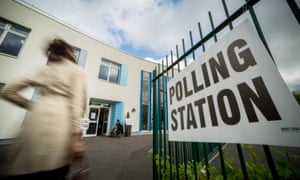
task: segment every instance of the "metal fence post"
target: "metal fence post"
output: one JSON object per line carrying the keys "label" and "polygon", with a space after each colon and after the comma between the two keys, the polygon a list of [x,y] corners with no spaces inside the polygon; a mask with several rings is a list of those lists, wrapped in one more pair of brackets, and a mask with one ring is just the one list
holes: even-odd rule
{"label": "metal fence post", "polygon": [[[153,149],[153,177],[154,179],[158,179],[158,175],[156,163],[156,156],[158,153],[158,144],[157,139],[158,141],[157,134],[158,126],[157,109],[157,105],[156,107],[157,101],[157,85],[157,81],[154,81],[153,84],[153,90],[154,88],[153,95],[154,99],[153,101],[154,105],[153,112],[154,115],[153,116]],[[157,75],[157,70],[156,68],[153,72],[153,76],[156,77]]]}
{"label": "metal fence post", "polygon": [[274,180],[278,180],[279,178],[275,165],[275,164],[272,157],[269,147],[270,146],[264,145],[263,146],[263,147],[267,160],[272,176]]}
{"label": "metal fence post", "polygon": [[[248,176],[247,170],[244,158],[242,149],[241,144],[237,144],[237,148],[239,157],[240,164],[242,171],[244,179],[247,180],[249,179]],[[229,17],[229,15],[227,7],[225,0],[222,0],[223,7],[227,18]],[[230,22],[229,25],[229,29],[232,30],[233,28],[232,22]]]}
{"label": "metal fence post", "polygon": [[[218,148],[220,157],[220,161],[222,172],[222,173],[224,180],[227,180],[226,170],[225,165],[224,158],[222,150],[222,148],[221,144],[218,144]],[[209,14],[209,17],[212,30],[214,30],[215,29],[212,16],[211,12],[207,13]],[[214,38],[215,42],[219,41],[218,40],[216,35],[215,33]]]}
{"label": "metal fence post", "polygon": [[296,2],[294,1],[296,0],[287,0],[287,2],[295,17],[299,24],[300,24],[300,10]]}

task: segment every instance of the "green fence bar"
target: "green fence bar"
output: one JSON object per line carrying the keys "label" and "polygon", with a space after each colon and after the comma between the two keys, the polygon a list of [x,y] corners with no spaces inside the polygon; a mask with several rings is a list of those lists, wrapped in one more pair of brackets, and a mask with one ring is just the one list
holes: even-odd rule
{"label": "green fence bar", "polygon": [[187,180],[188,179],[187,174],[187,146],[186,148],[187,144],[186,142],[183,142],[182,146],[183,144],[183,152],[184,166],[184,171],[185,179]]}
{"label": "green fence bar", "polygon": [[226,172],[224,159],[222,149],[222,145],[221,144],[217,144],[219,152],[221,166],[223,178],[225,180],[227,180],[227,177]]}
{"label": "green fence bar", "polygon": [[[198,28],[200,36],[200,40],[204,39],[203,38],[202,30],[200,22],[198,22]],[[202,46],[202,51],[205,52],[205,42],[203,42],[201,46]]]}
{"label": "green fence bar", "polygon": [[[166,55],[166,67],[170,66],[169,65],[168,59],[168,55]],[[169,71],[167,71],[167,76],[169,80]],[[172,69],[173,69],[173,68],[172,67]]]}
{"label": "green fence bar", "polygon": [[169,141],[168,144],[169,152],[168,150],[169,154],[169,160],[170,170],[169,168],[170,179],[173,179],[173,163],[172,159],[173,155],[172,150],[173,152],[172,142]]}
{"label": "green fence bar", "polygon": [[237,144],[238,156],[239,156],[240,166],[241,166],[244,179],[246,180],[250,179],[248,177],[248,175],[245,162],[243,153],[242,149],[241,144]]}
{"label": "green fence bar", "polygon": [[[183,37],[182,40],[182,44],[183,50],[183,54],[185,54],[185,43]],[[185,68],[187,65],[187,60],[185,56],[184,61]]]}
{"label": "green fence bar", "polygon": [[[178,45],[176,45],[176,54],[177,60],[175,61],[178,61],[179,55]],[[180,63],[176,64],[178,65],[178,72],[180,72]]]}
{"label": "green fence bar", "polygon": [[278,180],[279,178],[275,165],[275,164],[270,151],[269,146],[265,145],[263,145],[263,147],[266,157],[271,173],[274,180]]}
{"label": "green fence bar", "polygon": [[[160,108],[161,102],[161,98],[160,100],[161,94],[160,90],[161,86],[160,79],[161,78],[160,76],[157,80],[158,87],[157,90],[158,90],[157,97],[157,104],[156,102],[157,109],[158,125],[158,140],[159,156],[159,179],[161,179],[162,171],[161,173],[162,169],[162,138],[161,125],[162,121],[161,116],[161,106]],[[160,64],[158,64],[158,70],[159,74],[161,72],[160,69]]]}
{"label": "green fence bar", "polygon": [[179,146],[178,142],[175,142],[176,156],[175,155],[176,160],[176,164],[175,162],[176,168],[176,174],[177,180],[179,180],[179,166],[178,168],[179,164]]}
{"label": "green fence bar", "polygon": [[[215,29],[212,16],[211,12],[209,11],[208,13],[211,26],[213,32]],[[217,35],[216,34],[218,33],[214,33],[213,37],[214,35],[214,41],[217,42]]]}
{"label": "green fence bar", "polygon": [[198,150],[197,145],[197,144],[193,142],[192,145],[192,152],[193,160],[194,170],[193,168],[194,172],[194,176],[195,180],[198,180],[197,165],[198,160],[197,155]]}
{"label": "green fence bar", "polygon": [[[166,137],[166,117],[165,117],[167,112],[165,110],[167,105],[165,104],[166,102],[166,89],[167,89],[165,80],[165,76],[162,76],[162,89],[160,89],[160,91],[162,95],[162,101],[163,102],[159,103],[163,105],[161,109],[161,115],[162,123],[161,130],[163,127],[163,144],[164,160],[164,168],[166,169],[167,154]],[[164,69],[164,61],[162,61],[162,72]]]}
{"label": "green fence bar", "polygon": [[[272,59],[273,59],[273,57],[268,45],[263,33],[263,32],[257,18],[254,10],[252,6],[249,7],[249,12],[254,24],[260,38],[268,52]],[[247,0],[246,1],[247,3]]]}
{"label": "green fence bar", "polygon": [[[173,64],[174,63],[173,58],[173,51],[170,52],[171,60],[171,64]],[[174,68],[172,68],[172,77],[174,77]],[[168,67],[169,67],[169,66],[168,65]]]}
{"label": "green fence bar", "polygon": [[[242,149],[241,144],[237,144],[236,147],[237,145],[237,149],[239,157],[240,164],[242,171],[244,179],[244,180],[248,180],[248,178],[249,180],[247,171],[246,166],[246,164],[244,158]],[[229,17],[228,9],[226,4],[225,0],[222,0],[223,7],[227,18]],[[229,29],[232,30],[233,28],[232,22],[230,22],[229,25]]]}
{"label": "green fence bar", "polygon": [[[224,159],[222,148],[222,145],[221,144],[217,144],[219,152],[220,160],[221,167],[223,178],[225,180],[227,180],[227,178]],[[213,20],[211,12],[208,12],[210,22],[212,30],[214,30],[215,29]],[[214,41],[217,42],[218,40],[216,33],[214,36]],[[212,149],[211,151],[213,151]]]}
{"label": "green fence bar", "polygon": [[[268,52],[272,59],[275,64],[276,64],[273,57],[271,52],[268,46],[267,42],[265,38],[262,30],[257,18],[254,10],[252,6],[250,8],[249,6],[249,11],[254,24],[260,38]],[[268,163],[273,179],[278,179],[278,173],[277,173],[275,165],[271,154],[269,148],[269,146],[265,145],[263,145],[263,150],[264,148],[265,153]],[[246,1],[247,3],[247,0]]]}
{"label": "green fence bar", "polygon": [[206,148],[206,143],[202,143],[203,155],[205,162],[205,167],[206,165],[205,169],[207,177],[208,180],[210,176],[210,174],[208,168],[209,170],[208,156],[208,154]]}
{"label": "green fence bar", "polygon": [[[153,90],[154,88],[153,95],[153,102],[154,106],[153,111],[153,145],[153,155],[152,159],[153,165],[153,177],[154,179],[158,179],[158,174],[156,164],[156,158],[155,160],[157,153],[158,155],[158,144],[157,140],[158,140],[157,134],[158,126],[158,119],[160,118],[157,118],[157,108],[156,103],[157,105],[157,92],[160,92],[156,89],[160,86],[157,86],[157,81],[153,81]],[[153,76],[156,77],[157,75],[157,70],[156,68],[153,72]]]}
{"label": "green fence bar", "polygon": [[[193,43],[192,31],[189,31],[190,40],[191,44],[191,46],[192,48],[194,44]],[[195,60],[195,53],[193,50],[192,53],[193,60]]]}
{"label": "green fence bar", "polygon": [[300,24],[300,10],[296,2],[294,1],[296,0],[287,0],[287,2],[295,17],[299,24]]}
{"label": "green fence bar", "polygon": [[[229,17],[229,14],[227,6],[225,0],[222,0],[223,7],[227,18]],[[232,30],[233,28],[232,22],[229,22],[229,29]]]}

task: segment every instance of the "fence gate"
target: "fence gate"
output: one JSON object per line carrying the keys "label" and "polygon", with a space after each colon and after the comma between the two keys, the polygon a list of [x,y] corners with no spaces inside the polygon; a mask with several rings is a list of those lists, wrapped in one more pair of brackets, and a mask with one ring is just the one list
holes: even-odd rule
{"label": "fence gate", "polygon": [[[187,57],[190,56],[195,60],[195,51],[201,48],[204,53],[205,49],[205,42],[213,38],[216,43],[218,40],[216,35],[225,28],[233,29],[232,22],[237,19],[243,14],[247,12],[249,13],[261,40],[271,56],[272,56],[265,39],[257,19],[253,8],[259,0],[249,0],[232,14],[228,13],[226,2],[222,0],[223,6],[227,19],[215,27],[211,12],[208,12],[208,14],[212,30],[205,36],[203,36],[200,23],[198,23],[199,34],[201,38],[200,41],[194,44],[191,31],[189,31],[191,47],[189,50],[185,50],[185,43],[183,38],[182,43],[183,54],[180,57],[177,44],[176,46],[176,55],[177,59],[173,61],[173,51],[170,52],[170,56],[166,56],[166,61],[163,60],[161,65],[158,65],[153,72],[153,123],[153,178],[156,179],[225,179],[232,179],[231,175],[235,173],[235,179],[252,179],[248,169],[252,166],[247,163],[245,155],[243,145],[239,144],[235,144],[239,161],[234,163],[230,160],[224,160],[224,148],[227,144],[215,143],[183,142],[168,141],[168,117],[167,96],[166,87],[167,81],[171,78],[183,68],[180,63],[187,67]],[[266,161],[269,168],[268,171],[270,179],[279,179],[278,171],[276,169],[275,164],[268,145],[263,145],[262,148],[265,155]],[[294,0],[288,0],[286,1],[298,22],[300,24],[300,12],[298,7]],[[216,156],[219,163],[213,165],[209,162]],[[240,175],[232,166],[238,164]],[[255,160],[256,154],[252,151],[251,157]],[[167,64],[171,59],[171,65]],[[262,174],[264,170],[260,170]]]}

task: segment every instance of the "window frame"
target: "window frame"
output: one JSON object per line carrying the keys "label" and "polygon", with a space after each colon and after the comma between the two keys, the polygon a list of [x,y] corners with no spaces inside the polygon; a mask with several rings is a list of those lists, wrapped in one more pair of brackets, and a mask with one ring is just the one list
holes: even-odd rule
{"label": "window frame", "polygon": [[[23,42],[19,42],[22,44],[17,53],[17,55],[12,54],[4,52],[0,52],[0,55],[5,55],[11,57],[15,57],[13,58],[19,57],[20,54],[29,35],[31,31],[31,29],[21,25],[0,17],[0,20],[3,21],[4,25],[5,26],[0,26],[0,29],[4,31],[0,34],[0,46],[2,45],[5,40],[7,36],[7,35],[11,34],[17,36],[17,37],[22,39]],[[19,32],[22,31],[23,33]]]}
{"label": "window frame", "polygon": [[80,57],[81,51],[81,49],[77,47],[73,46],[73,53],[75,56],[75,60],[78,65]]}
{"label": "window frame", "polygon": [[140,109],[141,109],[140,116],[140,131],[147,130],[149,130],[148,131],[152,129],[152,120],[151,113],[152,109],[151,90],[152,86],[151,82],[152,78],[152,73],[144,70],[142,70],[141,75],[141,82]]}
{"label": "window frame", "polygon": [[[114,62],[104,58],[102,58],[100,64],[98,76],[98,79],[111,83],[118,84],[120,84],[121,68],[121,64]],[[105,73],[106,79],[100,77],[101,70],[101,66],[102,67],[104,66],[109,69],[108,70],[106,74]],[[113,71],[114,71],[117,70],[117,76],[116,81],[111,81],[111,76]]]}

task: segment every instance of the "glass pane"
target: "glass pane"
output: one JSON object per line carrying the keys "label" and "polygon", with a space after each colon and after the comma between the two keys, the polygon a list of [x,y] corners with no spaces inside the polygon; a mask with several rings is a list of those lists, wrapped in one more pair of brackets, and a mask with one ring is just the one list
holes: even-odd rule
{"label": "glass pane", "polygon": [[73,48],[73,52],[76,58],[76,59],[77,64],[79,60],[80,50],[81,49]]}
{"label": "glass pane", "polygon": [[148,105],[143,105],[142,108],[143,112],[142,110],[142,130],[148,130]]}
{"label": "glass pane", "polygon": [[21,37],[11,33],[8,33],[0,47],[0,52],[11,55],[16,56],[17,56],[24,42],[25,38],[23,37]]}
{"label": "glass pane", "polygon": [[104,65],[109,66],[110,62],[106,61],[107,60],[102,60],[101,63],[101,65]]}
{"label": "glass pane", "polygon": [[149,92],[148,91],[144,91],[143,94],[142,100],[143,102],[141,103],[145,104],[148,104],[149,102]]}
{"label": "glass pane", "polygon": [[149,82],[148,81],[144,81],[143,86],[143,97],[142,101],[143,99],[143,104],[148,104],[149,96]]}
{"label": "glass pane", "polygon": [[118,76],[119,72],[117,68],[111,68],[110,70],[109,81],[111,82],[118,83]]}
{"label": "glass pane", "polygon": [[144,81],[149,81],[149,77],[150,73],[148,72],[144,72]]}
{"label": "glass pane", "polygon": [[0,37],[4,31],[4,29],[0,29]]}
{"label": "glass pane", "polygon": [[0,27],[3,28],[5,27],[6,23],[6,22],[0,19]]}
{"label": "glass pane", "polygon": [[143,104],[148,104],[149,96],[149,72],[144,72],[143,81],[143,97],[142,101],[143,99]]}
{"label": "glass pane", "polygon": [[103,65],[100,66],[99,77],[98,75],[99,79],[107,80],[108,78],[108,70],[109,70],[107,66]]}
{"label": "glass pane", "polygon": [[119,69],[120,65],[113,63],[112,62],[111,67],[115,69]]}
{"label": "glass pane", "polygon": [[0,92],[1,92],[5,85],[4,83],[0,83]]}
{"label": "glass pane", "polygon": [[29,30],[25,28],[18,25],[12,25],[10,29],[11,29],[11,31],[17,32],[22,34],[26,36],[28,35],[29,31]]}
{"label": "glass pane", "polygon": [[149,81],[144,81],[143,86],[143,92],[148,92],[149,86]]}

